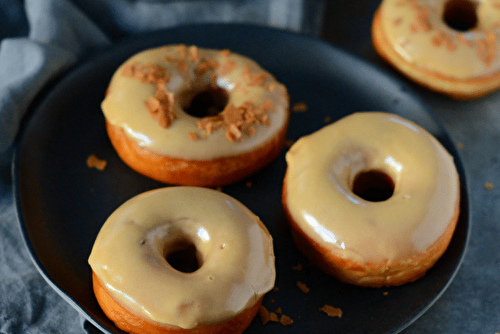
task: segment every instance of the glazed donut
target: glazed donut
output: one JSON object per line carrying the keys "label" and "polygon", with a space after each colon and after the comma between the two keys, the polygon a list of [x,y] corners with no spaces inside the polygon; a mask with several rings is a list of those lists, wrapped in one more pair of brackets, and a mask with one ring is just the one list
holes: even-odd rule
{"label": "glazed donut", "polygon": [[345,282],[361,286],[374,287],[399,285],[416,280],[425,274],[445,251],[453,234],[459,215],[459,179],[452,157],[436,139],[421,127],[396,115],[380,112],[363,112],[353,114],[298,140],[286,154],[287,166],[283,190],[283,203],[296,246],[319,268]]}
{"label": "glazed donut", "polygon": [[187,333],[191,334],[220,333],[242,333],[256,315],[265,293],[273,287],[275,278],[274,255],[271,236],[260,220],[243,205],[231,197],[213,189],[192,187],[170,187],[154,190],[138,195],[126,202],[113,212],[102,227],[95,241],[89,259],[93,274],[94,291],[98,302],[106,315],[122,330],[132,333]]}
{"label": "glazed donut", "polygon": [[477,0],[384,0],[375,13],[372,26],[372,39],[374,47],[381,57],[411,79],[428,88],[447,95],[455,99],[462,100],[480,97],[498,89],[500,85],[500,0]]}
{"label": "glazed donut", "polygon": [[212,187],[233,183],[257,171],[275,159],[283,147],[289,116],[289,100],[287,89],[253,60],[226,50],[204,49],[180,44],[160,47],[143,51],[133,56],[123,63],[113,75],[101,107],[105,117],[107,130],[111,142],[120,157],[129,167],[142,174],[158,181],[171,184]]}

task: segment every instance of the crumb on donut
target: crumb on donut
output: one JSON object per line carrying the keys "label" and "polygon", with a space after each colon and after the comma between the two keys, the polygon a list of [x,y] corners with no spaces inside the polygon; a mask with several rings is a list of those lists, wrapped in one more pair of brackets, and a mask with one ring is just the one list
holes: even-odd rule
{"label": "crumb on donut", "polygon": [[193,132],[189,132],[188,135],[191,140],[194,141],[198,140],[198,137],[196,133],[192,131]]}
{"label": "crumb on donut", "polygon": [[175,51],[179,53],[182,57],[185,57],[187,53],[187,48],[185,44],[180,44],[175,47]]}
{"label": "crumb on donut", "polygon": [[225,49],[220,51],[220,55],[224,57],[228,57],[231,53],[232,52],[228,49]]}
{"label": "crumb on donut", "polygon": [[417,15],[414,21],[411,23],[410,28],[413,33],[424,33],[429,31],[432,30],[432,25],[429,19],[429,8],[423,8],[418,6],[414,6],[415,10],[417,10]]}
{"label": "crumb on donut", "polygon": [[196,67],[194,71],[196,76],[203,76],[207,71],[212,70],[218,68],[219,65],[217,61],[212,59],[203,59],[203,61]]}
{"label": "crumb on donut", "polygon": [[431,40],[433,45],[437,47],[439,47],[442,45],[444,45],[448,51],[454,51],[457,47],[454,43],[452,38],[450,34],[442,30],[438,30],[434,36]]}
{"label": "crumb on donut", "polygon": [[155,95],[148,98],[144,103],[145,106],[149,113],[159,124],[163,128],[168,128],[171,124],[178,116],[174,108],[173,109],[174,99],[173,95],[171,92],[158,88]]}
{"label": "crumb on donut", "polygon": [[255,86],[259,87],[264,85],[265,82],[269,76],[269,74],[265,72],[261,72],[263,73],[249,73],[247,79],[249,87],[250,86]]}
{"label": "crumb on donut", "polygon": [[134,78],[144,83],[156,84],[168,82],[170,80],[170,76],[166,73],[166,69],[161,66],[155,64],[149,63],[143,64],[136,62],[124,65],[122,72],[122,76]]}
{"label": "crumb on donut", "polygon": [[196,63],[197,63],[200,61],[200,57],[198,52],[198,48],[194,45],[193,45],[189,47],[187,51],[188,51],[188,56],[187,54],[188,59]]}
{"label": "crumb on donut", "polygon": [[304,102],[298,102],[294,104],[292,110],[295,112],[304,112],[308,110],[308,107],[306,103]]}
{"label": "crumb on donut", "polygon": [[484,63],[488,67],[490,67],[496,58],[497,46],[496,36],[495,32],[492,30],[487,32],[485,38],[478,41],[478,56]]}
{"label": "crumb on donut", "polygon": [[403,18],[400,17],[396,18],[393,22],[394,26],[396,26],[396,27],[401,25],[403,21]]}
{"label": "crumb on donut", "polygon": [[107,161],[99,158],[94,154],[90,154],[92,155],[89,155],[86,161],[87,167],[90,168],[94,168],[99,170],[102,171],[106,168],[107,164]]}
{"label": "crumb on donut", "polygon": [[259,107],[250,101],[245,101],[241,106],[237,107],[232,104],[228,104],[225,109],[216,116],[205,117],[198,121],[197,124],[198,128],[208,135],[220,129],[224,129],[226,132],[226,137],[229,141],[234,142],[244,140],[244,134],[248,136],[253,136],[256,132],[255,124],[269,125],[269,118],[268,113],[274,111],[274,104],[272,100],[268,99]]}
{"label": "crumb on donut", "polygon": [[226,75],[230,73],[236,68],[236,64],[234,60],[230,59],[227,60],[227,61],[222,64],[219,70],[219,74],[222,75]]}
{"label": "crumb on donut", "polygon": [[276,88],[277,87],[277,83],[274,82],[274,83],[269,84],[266,88],[269,92],[273,92]]}
{"label": "crumb on donut", "polygon": [[[477,40],[477,54],[480,60],[484,63],[486,67],[491,67],[497,56],[498,45],[494,29],[489,31],[485,33],[485,37]],[[475,41],[467,38],[462,34],[455,34],[452,36],[451,34],[440,29],[436,31],[435,35],[431,39],[432,44],[437,47],[444,46],[451,52],[457,49],[457,43],[460,43],[468,47],[474,47]],[[432,24],[429,17],[429,8],[415,5],[414,8],[417,13],[415,20],[410,24],[410,28],[413,33],[426,33],[436,28]]]}
{"label": "crumb on donut", "polygon": [[310,288],[304,283],[300,281],[297,281],[296,283],[300,290],[305,293],[309,293],[310,292]]}
{"label": "crumb on donut", "polygon": [[463,34],[458,34],[457,38],[459,42],[468,47],[473,47],[475,43],[474,44],[474,40],[466,38]]}
{"label": "crumb on donut", "polygon": [[341,309],[339,308],[337,308],[327,304],[326,304],[321,308],[319,310],[324,312],[330,317],[337,317],[341,318],[343,313]]}
{"label": "crumb on donut", "polygon": [[136,63],[125,64],[122,73],[123,76],[137,79],[144,83],[154,84],[157,89],[154,96],[151,96],[143,103],[151,116],[158,121],[159,125],[164,128],[168,128],[171,124],[178,116],[174,108],[173,109],[174,99],[173,94],[166,89],[166,84],[171,80],[164,67],[150,63],[144,64]]}
{"label": "crumb on donut", "polygon": [[484,189],[490,190],[494,189],[494,184],[490,182],[486,182],[484,186],[486,188]]}

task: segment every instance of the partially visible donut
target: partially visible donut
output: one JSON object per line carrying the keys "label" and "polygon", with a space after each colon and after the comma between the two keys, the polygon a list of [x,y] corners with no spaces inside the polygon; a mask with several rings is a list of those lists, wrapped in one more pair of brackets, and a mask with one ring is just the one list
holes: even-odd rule
{"label": "partially visible donut", "polygon": [[372,39],[375,49],[381,57],[411,79],[428,88],[447,95],[455,99],[462,100],[480,97],[498,89],[500,85],[500,1],[496,0],[477,1],[473,0],[383,0],[374,17],[372,27]]}
{"label": "partially visible donut", "polygon": [[289,100],[287,89],[253,60],[226,50],[201,49],[195,46],[171,45],[143,51],[131,57],[118,68],[112,78],[105,98],[101,106],[105,117],[108,135],[120,158],[135,171],[161,182],[179,185],[206,186],[218,186],[238,181],[262,168],[278,156],[283,146],[289,118]]}
{"label": "partially visible donut", "polygon": [[122,330],[136,334],[165,333],[173,334],[184,333],[193,334],[242,333],[256,315],[265,293],[273,287],[275,278],[274,255],[271,236],[261,221],[242,204],[229,196],[211,189],[191,187],[170,187],[146,192],[127,201],[111,214],[99,232],[89,258],[93,274],[94,291],[98,302],[106,315]]}
{"label": "partially visible donut", "polygon": [[283,186],[283,203],[296,245],[308,258],[320,268],[344,282],[362,286],[375,287],[399,285],[413,281],[423,276],[441,256],[448,246],[456,226],[459,213],[459,178],[452,157],[432,135],[414,123],[393,114],[373,112],[353,114],[300,139],[291,147],[286,156],[288,165]]}

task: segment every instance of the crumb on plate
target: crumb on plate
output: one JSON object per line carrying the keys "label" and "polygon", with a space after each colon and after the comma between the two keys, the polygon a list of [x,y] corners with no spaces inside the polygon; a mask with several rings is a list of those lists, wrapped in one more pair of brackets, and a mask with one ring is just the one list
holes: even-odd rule
{"label": "crumb on plate", "polygon": [[302,292],[307,293],[311,292],[310,291],[310,290],[305,283],[301,282],[302,281],[297,281],[297,285]]}
{"label": "crumb on plate", "polygon": [[86,161],[88,168],[94,168],[99,170],[102,171],[106,168],[107,164],[107,161],[103,159],[98,158],[95,154],[90,154],[92,155],[89,155]]}
{"label": "crumb on plate", "polygon": [[324,312],[330,317],[337,317],[341,318],[343,313],[341,309],[339,308],[337,308],[327,304],[326,304],[321,308],[319,310]]}

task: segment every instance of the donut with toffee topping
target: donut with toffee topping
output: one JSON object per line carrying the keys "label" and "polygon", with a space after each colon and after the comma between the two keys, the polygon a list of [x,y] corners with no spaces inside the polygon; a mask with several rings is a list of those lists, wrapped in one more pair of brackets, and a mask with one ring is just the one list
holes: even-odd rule
{"label": "donut with toffee topping", "polygon": [[296,245],[308,258],[320,268],[344,282],[361,286],[374,287],[399,285],[413,281],[423,276],[441,256],[448,246],[458,221],[460,192],[458,175],[452,157],[440,143],[427,131],[410,121],[389,113],[365,112],[353,114],[298,140],[286,154],[287,168],[283,189],[283,203]]}
{"label": "donut with toffee topping", "polygon": [[112,77],[106,96],[101,105],[105,118],[107,131],[112,144],[122,160],[135,171],[158,181],[171,184],[213,187],[236,182],[257,171],[275,159],[283,147],[289,118],[289,99],[286,87],[251,59],[226,50],[204,49],[180,44],[160,47],[143,51],[131,57],[120,66]]}
{"label": "donut with toffee topping", "polygon": [[372,41],[376,51],[384,59],[409,78],[430,89],[459,100],[465,100],[480,97],[497,90],[500,86],[500,0],[477,0],[384,0],[375,13],[372,25]]}
{"label": "donut with toffee topping", "polygon": [[98,302],[105,314],[119,328],[128,333],[141,334],[208,334],[243,333],[257,313],[265,293],[273,288],[275,279],[274,254],[271,235],[261,221],[242,204],[226,194],[208,188],[190,187],[168,187],[150,191],[136,196],[126,202],[113,212],[102,227],[95,241],[89,259],[92,270],[94,292]]}

